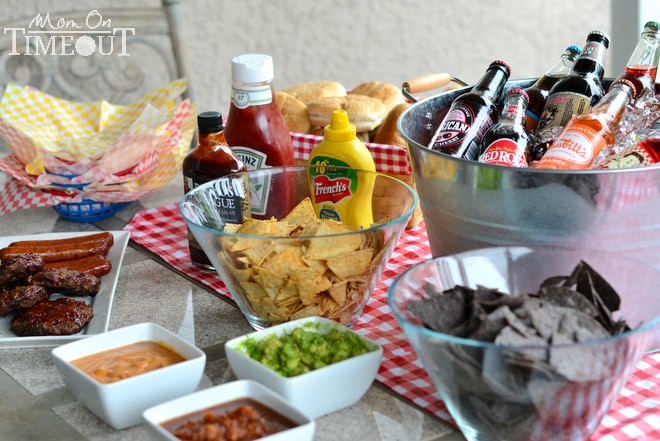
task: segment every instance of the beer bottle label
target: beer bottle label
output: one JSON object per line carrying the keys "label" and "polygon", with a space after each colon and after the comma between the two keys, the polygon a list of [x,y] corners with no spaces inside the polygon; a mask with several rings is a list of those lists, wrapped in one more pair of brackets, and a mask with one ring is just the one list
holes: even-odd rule
{"label": "beer bottle label", "polygon": [[479,162],[495,165],[519,167],[527,167],[527,163],[524,152],[519,152],[518,143],[511,139],[507,138],[500,138],[488,145],[484,152],[479,158]]}
{"label": "beer bottle label", "polygon": [[595,129],[586,125],[577,126],[577,125],[564,130],[561,135],[551,146],[535,166],[535,168],[564,169],[588,169],[592,164],[596,154],[606,147],[608,143],[606,139]]}
{"label": "beer bottle label", "polygon": [[579,57],[581,59],[587,59],[595,62],[602,65],[602,62],[605,58],[606,47],[602,43],[594,41],[589,41],[583,48],[581,53]]}
{"label": "beer bottle label", "polygon": [[585,113],[590,109],[591,103],[591,98],[582,94],[571,92],[560,92],[550,96],[547,101],[539,122],[539,130],[550,127],[564,126],[575,115],[579,115]]}
{"label": "beer bottle label", "polygon": [[478,154],[478,147],[486,132],[495,123],[489,115],[484,115],[483,120],[477,129],[477,133],[473,136],[468,145],[462,145],[468,136],[476,121],[476,115],[473,108],[464,103],[456,103],[450,110],[441,123],[436,132],[430,144],[430,148],[434,150],[444,150],[456,156],[460,156],[470,159],[475,159]]}

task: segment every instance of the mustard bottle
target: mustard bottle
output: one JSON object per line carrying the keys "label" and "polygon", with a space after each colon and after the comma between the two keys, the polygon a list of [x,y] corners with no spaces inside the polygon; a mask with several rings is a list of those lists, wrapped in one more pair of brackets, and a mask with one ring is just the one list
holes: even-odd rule
{"label": "mustard bottle", "polygon": [[324,128],[324,138],[312,151],[309,157],[309,178],[312,202],[319,218],[332,219],[357,228],[368,228],[373,224],[372,197],[376,174],[360,172],[360,170],[375,172],[375,161],[368,149],[356,136],[356,127],[350,123],[345,110],[335,110],[332,115],[331,123]]}

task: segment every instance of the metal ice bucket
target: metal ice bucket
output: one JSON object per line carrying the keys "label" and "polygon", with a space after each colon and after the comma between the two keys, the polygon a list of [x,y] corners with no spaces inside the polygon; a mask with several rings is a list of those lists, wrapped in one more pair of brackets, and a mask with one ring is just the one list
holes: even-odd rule
{"label": "metal ice bucket", "polygon": [[[621,253],[660,266],[660,165],[634,169],[567,171],[527,169],[486,165],[441,154],[426,148],[434,132],[454,99],[470,88],[464,87],[420,100],[407,109],[398,120],[398,129],[409,145],[415,183],[418,192],[432,253],[436,257],[485,246],[500,245],[566,245]],[[512,87],[529,87],[536,79],[509,80],[503,95]],[[609,87],[610,79],[604,86]]]}

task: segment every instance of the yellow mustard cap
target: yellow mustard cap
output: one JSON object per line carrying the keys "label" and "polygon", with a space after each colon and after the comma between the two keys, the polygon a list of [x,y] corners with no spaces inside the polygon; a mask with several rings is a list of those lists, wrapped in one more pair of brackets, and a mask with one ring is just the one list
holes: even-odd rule
{"label": "yellow mustard cap", "polygon": [[348,116],[346,110],[334,110],[331,119],[331,123],[324,128],[324,136],[326,140],[337,142],[350,141],[356,138],[356,127],[349,122]]}

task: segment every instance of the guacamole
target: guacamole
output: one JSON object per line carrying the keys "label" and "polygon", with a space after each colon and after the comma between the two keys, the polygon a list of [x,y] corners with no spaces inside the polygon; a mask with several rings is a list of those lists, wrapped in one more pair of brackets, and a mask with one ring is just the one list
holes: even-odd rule
{"label": "guacamole", "polygon": [[236,349],[245,353],[249,356],[286,377],[292,377],[374,350],[359,336],[351,332],[343,332],[333,327],[326,333],[320,333],[318,323],[306,323],[306,325],[293,329],[290,333],[279,336],[272,334],[262,337],[251,337],[244,340]]}

